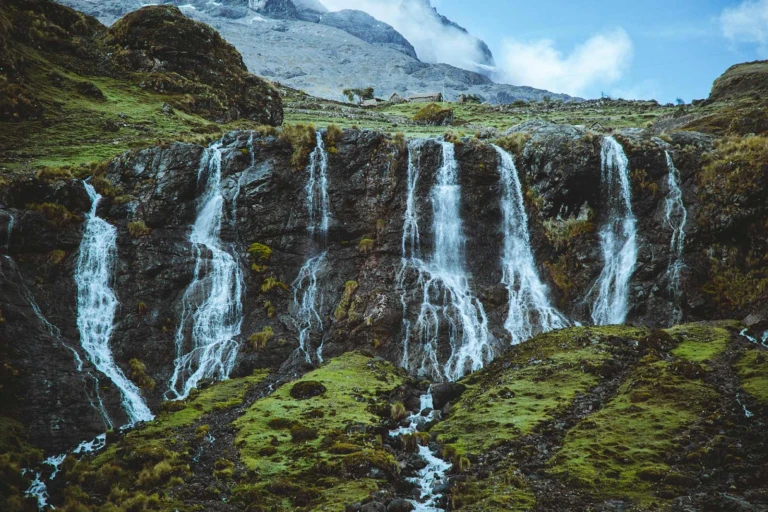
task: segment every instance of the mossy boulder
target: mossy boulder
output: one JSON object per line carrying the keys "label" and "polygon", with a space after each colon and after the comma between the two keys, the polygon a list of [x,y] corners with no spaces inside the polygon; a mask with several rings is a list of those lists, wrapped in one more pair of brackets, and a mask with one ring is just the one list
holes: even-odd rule
{"label": "mossy boulder", "polygon": [[414,116],[413,120],[418,123],[427,125],[438,126],[450,126],[453,122],[454,118],[454,114],[453,110],[449,108],[445,108],[438,104],[433,103],[424,107]]}
{"label": "mossy boulder", "polygon": [[298,400],[304,400],[318,396],[319,396],[326,392],[326,388],[322,383],[314,381],[302,381],[293,385],[290,393],[292,397]]}
{"label": "mossy boulder", "polygon": [[283,115],[281,99],[276,89],[267,81],[250,74],[236,49],[222,38],[212,27],[188,18],[175,5],[147,6],[125,16],[109,28],[105,42],[118,48],[115,58],[128,69],[152,74],[145,86],[192,94],[192,100],[176,101],[175,106],[203,114],[210,119],[222,122],[243,118],[274,126],[282,124]]}

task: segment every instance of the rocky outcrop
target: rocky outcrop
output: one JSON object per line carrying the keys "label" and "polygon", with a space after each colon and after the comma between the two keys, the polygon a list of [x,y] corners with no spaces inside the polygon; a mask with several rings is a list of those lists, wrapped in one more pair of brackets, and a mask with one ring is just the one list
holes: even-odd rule
{"label": "rocky outcrop", "polygon": [[[629,157],[633,208],[639,224],[638,262],[630,284],[629,322],[657,327],[670,325],[677,305],[685,319],[746,318],[758,328],[766,323],[766,289],[762,284],[765,208],[756,202],[738,210],[712,209],[708,193],[722,184],[700,180],[703,159],[714,159],[710,137],[683,133],[663,141],[641,131],[615,133]],[[120,424],[119,393],[102,383],[95,389],[91,377],[98,377],[86,362],[78,372],[70,347],[83,359],[76,327],[73,273],[81,234],[81,218],[90,205],[80,181],[16,180],[3,188],[0,233],[10,233],[9,258],[3,262],[4,286],[0,297],[10,365],[19,373],[8,385],[9,396],[26,396],[12,407],[37,443],[49,449],[63,449],[105,429],[98,412],[89,405],[97,389],[110,416]],[[310,335],[309,346],[327,358],[355,349],[367,350],[400,365],[403,354],[403,299],[410,309],[420,302],[418,277],[409,272],[399,286],[408,158],[406,145],[376,132],[348,130],[339,135],[326,135],[330,214],[326,262],[318,273],[320,323]],[[111,162],[99,179],[105,198],[98,214],[118,227],[118,259],[114,288],[121,304],[111,344],[117,362],[128,374],[133,358],[144,364],[156,387],[142,390],[151,407],[157,411],[173,370],[176,331],[184,292],[194,274],[195,254],[187,238],[197,211],[202,147],[185,143],[132,151]],[[306,202],[307,158],[315,137],[293,138],[237,131],[222,139],[223,243],[238,258],[245,274],[244,316],[234,377],[248,375],[256,368],[283,368],[284,372],[304,371],[307,359],[298,349],[293,286],[303,264],[318,251]],[[577,127],[532,123],[518,127],[500,142],[515,154],[527,205],[535,261],[552,301],[570,320],[588,324],[593,286],[603,266],[597,228],[605,213],[600,190],[600,136]],[[464,257],[474,291],[486,308],[493,349],[499,354],[508,348],[508,335],[504,328],[507,304],[500,262],[502,247],[498,156],[493,148],[473,138],[455,143],[466,245]],[[683,196],[688,212],[681,297],[667,288],[671,230],[664,216],[668,169],[664,151],[669,151],[680,172]],[[420,148],[420,172],[415,192],[424,256],[432,253],[430,192],[442,160],[440,144],[426,141]],[[451,351],[446,338],[441,338],[436,355],[443,362]],[[35,312],[35,306],[61,333],[54,335]],[[138,231],[130,226],[140,222],[146,227]]]}
{"label": "rocky outcrop", "polygon": [[747,97],[755,99],[759,99],[763,98],[768,90],[766,83],[768,76],[768,61],[756,61],[754,62],[738,64],[731,67],[714,82],[709,98],[710,100],[715,101],[732,100]]}
{"label": "rocky outcrop", "polygon": [[[151,74],[144,83],[144,87],[175,93],[185,93],[191,89],[198,93],[191,107],[195,112],[205,111],[208,117],[221,123],[242,118],[277,126],[282,124],[283,112],[279,95],[270,83],[249,73],[236,49],[228,43],[211,27],[185,17],[176,6],[150,6],[135,11],[122,18],[109,29],[106,38],[106,43],[120,48],[114,57],[128,69]],[[191,85],[197,83],[208,87],[202,90]]]}
{"label": "rocky outcrop", "polygon": [[334,27],[349,33],[368,43],[391,47],[415,59],[418,59],[415,49],[404,37],[391,26],[376,19],[363,11],[349,10],[342,10],[324,14],[319,18],[318,23]]}

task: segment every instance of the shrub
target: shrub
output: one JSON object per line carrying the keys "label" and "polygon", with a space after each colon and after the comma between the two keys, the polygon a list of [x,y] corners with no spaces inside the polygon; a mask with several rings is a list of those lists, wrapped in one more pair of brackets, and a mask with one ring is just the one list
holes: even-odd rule
{"label": "shrub", "polygon": [[268,341],[274,337],[274,332],[271,326],[266,326],[259,332],[255,333],[250,336],[249,341],[251,345],[254,350],[259,350],[263,349],[266,345]]}
{"label": "shrub", "polygon": [[73,177],[73,176],[69,168],[43,168],[37,173],[36,177],[41,180],[52,181],[64,179],[69,179]]}
{"label": "shrub", "polygon": [[173,468],[167,460],[163,460],[151,467],[148,467],[139,472],[136,485],[141,488],[153,488],[168,480],[173,472]]}
{"label": "shrub", "polygon": [[254,243],[249,246],[247,251],[254,259],[258,259],[260,261],[266,261],[270,259],[272,255],[272,249],[264,244],[258,243]]}
{"label": "shrub", "polygon": [[297,125],[285,125],[280,136],[280,140],[289,143],[293,149],[291,160],[292,165],[298,169],[308,166],[310,153],[316,144],[316,128],[312,125],[295,124]]}
{"label": "shrub", "polygon": [[391,405],[390,412],[390,418],[394,421],[398,422],[408,417],[409,413],[402,402],[396,402]]}
{"label": "shrub", "polygon": [[447,126],[452,124],[454,119],[454,114],[453,110],[449,108],[445,108],[438,104],[432,103],[422,108],[413,118],[414,121],[421,124],[436,126]]}
{"label": "shrub", "polygon": [[337,148],[337,144],[339,140],[343,137],[343,133],[342,129],[338,126],[334,124],[331,124],[327,126],[323,136],[327,151],[334,154],[338,152]]}
{"label": "shrub", "polygon": [[139,387],[150,391],[154,390],[156,383],[146,372],[146,365],[139,360],[134,358],[129,361],[130,372],[129,373],[129,378]]}
{"label": "shrub", "polygon": [[127,227],[129,234],[134,238],[138,238],[143,237],[148,235],[151,231],[146,225],[144,221],[135,221],[129,223]]}
{"label": "shrub", "polygon": [[531,135],[529,133],[515,132],[496,140],[495,143],[504,150],[514,155],[521,155],[527,142],[531,139]]}
{"label": "shrub", "polygon": [[27,209],[41,213],[48,223],[57,228],[63,228],[68,224],[79,220],[79,216],[72,213],[64,206],[56,203],[44,203],[40,204],[35,203],[27,205]]}
{"label": "shrub", "polygon": [[582,235],[594,233],[595,229],[594,223],[590,220],[586,220],[575,217],[571,217],[566,219],[549,219],[544,222],[545,233],[548,239],[558,251],[565,249],[571,241]]}

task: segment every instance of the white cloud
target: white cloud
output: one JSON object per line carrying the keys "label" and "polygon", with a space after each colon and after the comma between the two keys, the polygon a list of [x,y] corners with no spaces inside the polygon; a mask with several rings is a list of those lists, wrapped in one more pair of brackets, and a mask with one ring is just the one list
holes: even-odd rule
{"label": "white cloud", "polygon": [[761,51],[765,51],[768,44],[768,0],[746,0],[737,6],[724,9],[719,18],[722,34],[735,43],[755,43],[761,46]]}
{"label": "white cloud", "polygon": [[484,57],[476,38],[454,27],[443,25],[432,9],[429,0],[321,0],[325,7],[332,11],[347,9],[361,10],[392,26],[406,38],[414,47],[420,60],[431,63],[444,63],[467,69],[478,69],[477,63],[484,64]]}
{"label": "white cloud", "polygon": [[595,35],[576,47],[567,55],[557,49],[554,40],[523,41],[509,40],[504,42],[499,66],[501,74],[505,81],[518,85],[525,85],[577,96],[596,96],[602,87],[610,86],[620,80],[631,63],[633,56],[633,44],[629,36],[622,28],[601,34]]}

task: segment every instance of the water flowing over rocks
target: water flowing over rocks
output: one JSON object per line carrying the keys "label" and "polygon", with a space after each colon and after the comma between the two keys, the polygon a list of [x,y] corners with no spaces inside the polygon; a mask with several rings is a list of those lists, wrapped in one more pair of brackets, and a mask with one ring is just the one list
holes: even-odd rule
{"label": "water flowing over rocks", "polygon": [[[299,353],[301,330],[295,320],[293,286],[310,256],[325,254],[321,279],[317,283],[313,332],[322,334],[311,346],[326,360],[352,349],[367,350],[418,373],[425,347],[403,321],[403,308],[416,318],[423,302],[417,273],[401,271],[417,245],[427,265],[443,239],[431,226],[440,213],[433,190],[445,172],[446,155],[454,155],[456,168],[449,173],[457,194],[451,201],[463,223],[454,233],[464,238],[443,256],[465,268],[467,283],[487,317],[488,347],[500,355],[514,341],[505,326],[510,313],[502,260],[505,253],[504,198],[498,150],[477,140],[402,142],[371,131],[346,130],[333,141],[321,134],[327,150],[327,217],[305,207],[311,172],[290,162],[295,151],[286,140],[250,132],[233,132],[222,139],[215,149],[180,143],[127,153],[108,164],[104,177],[123,191],[120,197],[103,195],[98,214],[117,230],[113,289],[119,304],[110,343],[117,369],[137,381],[129,361],[137,359],[157,386],[142,386],[140,394],[152,411],[157,411],[175,370],[177,332],[184,314],[185,292],[196,276],[197,257],[189,236],[200,210],[200,162],[217,153],[221,158],[219,247],[230,255],[243,280],[241,327],[227,336],[239,346],[228,377],[248,376],[255,368],[280,368],[287,372],[300,371],[308,361]],[[99,378],[100,399],[110,418],[121,417],[121,392],[115,387],[104,388],[105,378],[78,350],[75,274],[83,224],[92,204],[80,181],[21,179],[4,187],[0,229],[11,242],[6,251],[20,271],[14,278],[5,263],[0,305],[6,320],[11,364],[21,372],[8,389],[23,385],[31,398],[14,408],[36,442],[58,453],[104,432],[104,421],[94,402],[93,378]],[[590,304],[582,300],[596,284],[604,266],[595,224],[611,212],[600,191],[602,138],[577,128],[536,122],[514,128],[526,138],[522,145],[508,148],[514,158],[526,209],[533,269],[548,293],[549,304],[570,321],[591,325]],[[700,252],[713,241],[714,232],[686,223],[683,252],[671,246],[665,194],[654,194],[652,184],[665,192],[669,186],[668,154],[674,159],[680,195],[691,218],[701,207],[692,175],[700,164],[700,153],[711,146],[706,135],[674,134],[671,145],[640,131],[624,131],[613,135],[627,154],[633,212],[637,220],[637,265],[629,283],[628,321],[659,327],[669,325],[671,312],[677,307],[684,321],[718,317],[712,295],[701,289],[707,281],[707,261]],[[447,318],[437,320],[432,348],[440,369],[452,358],[454,326]],[[27,205],[56,202],[69,210],[70,215],[62,225]],[[666,287],[669,263],[680,256],[686,265],[680,275],[682,299]],[[60,335],[50,335],[25,296],[25,286],[46,319],[60,330]],[[327,222],[326,246],[321,252],[311,226]],[[131,235],[129,225],[142,221],[147,229]],[[75,348],[85,365],[79,372],[70,349]],[[418,212],[409,228],[407,211]],[[760,312],[752,305],[740,315]],[[267,249],[251,253],[253,243]],[[46,385],[54,373],[56,386]],[[225,378],[225,372],[207,377]]]}

